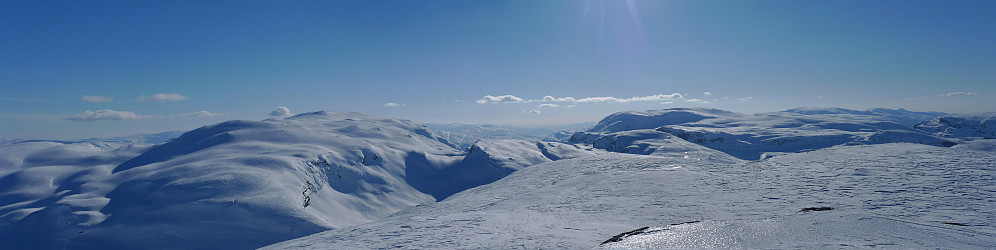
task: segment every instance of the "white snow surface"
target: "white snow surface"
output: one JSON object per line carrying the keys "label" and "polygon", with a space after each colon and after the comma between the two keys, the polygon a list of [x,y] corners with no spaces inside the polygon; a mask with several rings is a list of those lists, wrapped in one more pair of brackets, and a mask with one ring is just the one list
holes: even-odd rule
{"label": "white snow surface", "polygon": [[[110,151],[102,150],[90,143],[24,142],[0,146],[0,240],[7,249],[92,248],[253,248],[330,229],[371,222],[406,208],[433,202],[465,189],[492,182],[528,165],[552,161],[541,157],[570,158],[586,154],[586,150],[566,144],[516,141],[482,141],[478,151],[469,153],[454,148],[422,126],[408,121],[354,113],[314,112],[283,119],[259,121],[231,121],[203,127],[186,133],[166,143],[153,146],[129,146]],[[521,158],[525,155],[540,156],[536,158]],[[501,151],[516,150],[514,154]]]}
{"label": "white snow surface", "polygon": [[[523,169],[493,183],[464,191],[441,202],[410,208],[375,222],[332,230],[269,246],[264,249],[366,249],[381,248],[460,249],[475,248],[580,249],[601,247],[642,248],[824,248],[863,247],[981,249],[996,247],[996,210],[991,208],[996,200],[996,155],[986,152],[904,143],[840,146],[803,153],[786,154],[763,160],[730,164],[679,157],[662,157],[612,153],[542,164]],[[618,242],[602,243],[617,235],[644,227],[643,233],[620,237]],[[831,207],[829,211],[801,211],[812,207]]]}

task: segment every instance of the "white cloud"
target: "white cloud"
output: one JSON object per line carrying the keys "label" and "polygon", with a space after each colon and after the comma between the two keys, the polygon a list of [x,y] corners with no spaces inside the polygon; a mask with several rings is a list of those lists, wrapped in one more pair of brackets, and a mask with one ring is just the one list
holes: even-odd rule
{"label": "white cloud", "polygon": [[545,104],[541,104],[537,107],[542,108],[555,108],[560,106],[556,104],[546,103]]}
{"label": "white cloud", "polygon": [[390,102],[388,103],[386,103],[382,106],[389,107],[397,107],[404,106],[407,104],[401,104]]}
{"label": "white cloud", "polygon": [[214,113],[207,111],[197,111],[199,112],[195,112],[186,114],[182,114],[181,116],[186,117],[195,117],[200,118],[209,117],[222,116],[227,114],[219,113]]}
{"label": "white cloud", "polygon": [[621,103],[639,101],[664,101],[680,99],[684,98],[681,94],[677,93],[671,94],[662,94],[647,96],[626,98],[606,97],[589,97],[578,99],[574,102],[583,103],[592,103],[615,102],[619,102]]}
{"label": "white cloud", "polygon": [[703,94],[707,96],[711,96],[713,94],[710,92],[703,92]]}
{"label": "white cloud", "polygon": [[523,99],[512,95],[508,95],[496,96],[487,95],[482,98],[476,101],[476,102],[480,104],[491,103],[500,103],[517,102],[521,102],[524,100]]}
{"label": "white cloud", "polygon": [[159,93],[149,96],[140,96],[137,100],[144,102],[174,102],[183,101],[188,99],[188,97],[181,95],[177,93]]}
{"label": "white cloud", "polygon": [[90,111],[86,111],[83,113],[63,118],[72,121],[83,122],[87,122],[103,120],[130,120],[150,118],[153,116],[139,115],[133,112],[129,111],[115,111],[106,109],[104,110]]}
{"label": "white cloud", "polygon": [[269,116],[280,117],[288,116],[292,115],[291,111],[286,107],[282,106],[279,106],[269,113]]}
{"label": "white cloud", "polygon": [[941,94],[938,96],[949,96],[947,97],[954,96],[959,96],[974,95],[978,95],[978,93],[970,92],[952,92],[950,93]]}
{"label": "white cloud", "polygon": [[744,101],[751,100],[754,98],[748,96],[749,97],[740,98],[736,100],[740,101]]}
{"label": "white cloud", "polygon": [[587,98],[583,98],[576,100],[576,102],[583,103],[593,103],[612,102],[618,102],[619,100],[618,98],[614,97],[585,97]]}
{"label": "white cloud", "polygon": [[675,102],[669,101],[665,101],[665,102],[660,103],[662,104],[672,104]]}
{"label": "white cloud", "polygon": [[707,104],[711,102],[708,101],[699,99],[694,99],[695,98],[691,99],[686,99],[685,101],[687,102],[703,104]]}
{"label": "white cloud", "polygon": [[576,105],[567,105],[566,108],[571,108],[576,107]]}
{"label": "white cloud", "polygon": [[86,95],[82,97],[82,100],[86,102],[96,103],[100,103],[109,102],[113,101],[115,99],[112,97],[107,97],[96,95]]}
{"label": "white cloud", "polygon": [[542,113],[540,110],[531,110],[526,113],[528,113],[536,115],[538,115]]}
{"label": "white cloud", "polygon": [[[495,96],[487,95],[475,102],[483,104],[488,103],[500,103],[545,102],[557,102],[580,103],[621,103],[647,101],[665,101],[682,100],[686,98],[680,93],[673,93],[671,94],[661,94],[646,96],[638,96],[627,98],[619,98],[610,96],[577,98],[571,97],[561,97],[545,96],[541,99],[535,100],[527,100],[511,95]],[[543,107],[556,107],[554,106],[540,106]]]}
{"label": "white cloud", "polygon": [[544,96],[542,100],[543,101],[562,102],[574,102],[576,98],[570,97],[556,98],[552,96]]}

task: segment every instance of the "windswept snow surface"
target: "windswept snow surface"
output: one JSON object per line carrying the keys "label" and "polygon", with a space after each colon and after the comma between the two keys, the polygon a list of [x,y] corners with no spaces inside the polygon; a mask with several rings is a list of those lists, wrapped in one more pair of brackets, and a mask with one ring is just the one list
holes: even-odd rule
{"label": "windswept snow surface", "polygon": [[[870,111],[857,111],[842,109],[797,109],[781,112],[747,115],[720,110],[699,108],[679,108],[673,109],[620,112],[605,118],[589,131],[575,133],[568,141],[572,143],[591,144],[603,137],[627,131],[652,129],[747,160],[755,160],[761,158],[766,152],[801,152],[846,144],[863,144],[901,142],[908,142],[942,146],[950,146],[956,143],[920,131],[899,122],[899,118],[917,119],[930,114],[896,110],[874,109]],[[643,133],[654,138],[661,136],[650,133]],[[628,145],[615,145],[619,147],[628,147]]]}
{"label": "windswept snow surface", "polygon": [[181,248],[239,249],[253,248],[330,229],[371,222],[406,208],[432,202],[468,188],[492,182],[530,164],[585,155],[588,151],[571,145],[499,140],[480,142],[475,152],[465,152],[455,148],[420,125],[408,121],[353,113],[315,112],[278,120],[225,122],[193,130],[165,143],[153,146],[130,146],[111,151],[101,150],[90,143],[24,142],[0,146],[0,241],[5,249],[86,248]]}
{"label": "windswept snow surface", "polygon": [[[481,248],[496,249],[517,248],[538,249],[545,248],[580,249],[601,247],[676,248],[832,248],[849,247],[942,248],[996,248],[996,210],[991,209],[996,199],[996,155],[986,152],[904,143],[855,146],[840,146],[803,153],[787,154],[763,160],[730,164],[682,157],[663,157],[613,153],[541,164],[520,170],[496,182],[461,192],[441,202],[411,208],[372,223],[332,230],[269,246],[268,249],[363,249],[404,247],[426,249]],[[645,227],[642,231],[618,237],[618,241],[601,244],[621,234]],[[829,211],[802,211],[812,207],[830,207]]]}

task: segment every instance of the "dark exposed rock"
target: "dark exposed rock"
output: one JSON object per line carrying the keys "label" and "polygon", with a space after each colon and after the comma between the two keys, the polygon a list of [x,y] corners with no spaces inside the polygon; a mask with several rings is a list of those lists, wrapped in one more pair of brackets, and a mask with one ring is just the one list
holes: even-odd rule
{"label": "dark exposed rock", "polygon": [[798,212],[803,212],[820,211],[826,211],[834,209],[830,207],[809,207],[801,210]]}

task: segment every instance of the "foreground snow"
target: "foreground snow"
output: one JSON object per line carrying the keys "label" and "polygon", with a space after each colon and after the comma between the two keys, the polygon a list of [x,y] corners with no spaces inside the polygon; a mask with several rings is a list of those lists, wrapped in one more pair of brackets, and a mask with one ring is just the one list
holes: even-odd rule
{"label": "foreground snow", "polygon": [[[357,226],[333,230],[270,246],[278,249],[295,248],[323,249],[332,248],[588,248],[599,247],[702,248],[792,248],[856,246],[861,247],[887,246],[903,248],[996,248],[996,212],[991,208],[996,201],[996,156],[986,152],[901,143],[864,146],[844,146],[804,153],[783,155],[760,161],[724,164],[681,157],[665,157],[613,154],[552,162],[523,169],[499,181],[459,193],[442,202],[408,209],[381,220]],[[646,233],[623,237],[618,242],[601,244],[614,236],[644,227]],[[810,207],[829,207],[833,210],[801,212]]]}

